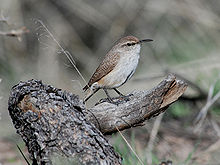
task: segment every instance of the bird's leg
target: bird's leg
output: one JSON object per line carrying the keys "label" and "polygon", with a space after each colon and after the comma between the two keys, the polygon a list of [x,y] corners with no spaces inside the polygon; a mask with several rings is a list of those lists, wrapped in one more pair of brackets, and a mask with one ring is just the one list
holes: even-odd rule
{"label": "bird's leg", "polygon": [[129,101],[130,100],[129,97],[131,95],[127,96],[123,95],[120,91],[115,88],[112,88],[120,95],[118,96],[126,101]]}
{"label": "bird's leg", "polygon": [[[98,88],[93,91],[91,92],[93,93],[89,93],[87,97],[86,95],[86,97],[83,101],[84,104],[91,96],[92,96],[100,89]],[[90,88],[89,90],[91,90]]]}
{"label": "bird's leg", "polygon": [[120,91],[115,88],[113,88],[117,93],[118,94],[122,97],[126,96],[124,95],[120,92]]}
{"label": "bird's leg", "polygon": [[103,88],[103,89],[107,96],[108,100],[112,103],[113,103],[113,101],[109,94],[108,93],[106,88]]}

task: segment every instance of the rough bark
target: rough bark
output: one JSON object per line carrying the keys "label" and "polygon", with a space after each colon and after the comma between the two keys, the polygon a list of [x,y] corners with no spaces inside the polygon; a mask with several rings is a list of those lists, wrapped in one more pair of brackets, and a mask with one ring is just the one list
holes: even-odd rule
{"label": "rough bark", "polygon": [[134,92],[130,95],[124,98],[113,98],[117,105],[106,102],[105,100],[88,110],[78,96],[44,84],[40,81],[36,80],[30,80],[26,82],[21,82],[12,88],[11,94],[9,100],[9,105],[8,109],[14,125],[17,130],[27,145],[33,164],[53,164],[53,157],[62,156],[69,158],[74,158],[70,161],[79,162],[83,164],[121,164],[121,158],[114,150],[102,134],[111,134],[117,131],[117,129],[121,130],[140,125],[146,120],[163,112],[166,108],[180,97],[184,92],[187,86],[183,81],[177,79],[172,75],[170,75],[157,86],[151,90],[147,91]]}
{"label": "rough bark", "polygon": [[22,138],[27,145],[30,157],[33,162],[32,164],[56,164],[56,161],[52,163],[52,160],[59,156],[63,156],[67,158],[72,158],[70,165],[71,164],[121,164],[121,158],[114,150],[99,130],[85,118],[83,111],[85,111],[85,107],[82,101],[76,95],[64,92],[49,85],[45,85],[41,81],[35,80],[31,80],[26,82],[21,82],[17,85],[13,87],[9,100],[9,105],[8,109],[14,125],[17,130],[17,132]]}
{"label": "rough bark", "polygon": [[185,91],[187,87],[187,85],[184,81],[176,79],[174,75],[170,74],[159,84],[154,88],[150,90],[138,91],[131,93],[129,97],[129,102],[119,98],[114,99],[118,105],[113,104],[106,102],[101,103],[87,110],[87,119],[91,122],[104,134],[111,134],[118,131],[116,129],[123,130],[132,127],[143,125],[143,122],[150,118],[158,115],[163,112],[167,109],[169,105],[176,101]]}

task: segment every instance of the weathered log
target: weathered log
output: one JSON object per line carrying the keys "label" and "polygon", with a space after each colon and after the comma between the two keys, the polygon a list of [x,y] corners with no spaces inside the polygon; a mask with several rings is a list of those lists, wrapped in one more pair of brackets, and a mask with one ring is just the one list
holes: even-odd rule
{"label": "weathered log", "polygon": [[113,99],[120,104],[117,105],[106,102],[101,103],[87,110],[87,119],[91,122],[104,134],[111,134],[117,132],[117,128],[121,130],[141,125],[143,125],[143,122],[150,118],[158,115],[163,112],[167,109],[169,105],[176,101],[185,91],[187,87],[187,85],[184,81],[176,79],[174,75],[170,74],[158,85],[154,88],[150,90],[140,91],[136,91],[130,94],[129,101],[119,101],[120,97]]}
{"label": "weathered log", "polygon": [[52,164],[52,160],[58,156],[62,156],[72,158],[72,164],[121,164],[121,158],[114,150],[99,130],[85,118],[83,111],[85,111],[85,107],[82,101],[76,95],[64,92],[49,85],[45,85],[41,81],[33,80],[25,82],[21,82],[17,85],[13,87],[9,100],[9,105],[8,109],[14,125],[17,130],[17,132],[22,138],[27,145],[30,157],[33,162],[32,164]]}
{"label": "weathered log", "polygon": [[68,158],[73,158],[73,161],[82,163],[83,164],[121,164],[121,157],[115,152],[113,148],[104,137],[103,134],[111,134],[117,131],[117,129],[122,130],[142,124],[146,120],[163,112],[167,107],[178,99],[184,92],[187,86],[183,81],[176,79],[174,75],[170,75],[157,86],[151,90],[147,91],[134,92],[126,97],[126,99],[118,97],[113,99],[117,104],[112,104],[105,101],[91,108],[87,109],[78,96],[44,84],[40,81],[36,80],[30,80],[26,82],[21,82],[12,88],[11,94],[9,100],[9,105],[8,109],[14,125],[20,135],[27,145],[33,164],[52,164],[52,157],[59,155]]}

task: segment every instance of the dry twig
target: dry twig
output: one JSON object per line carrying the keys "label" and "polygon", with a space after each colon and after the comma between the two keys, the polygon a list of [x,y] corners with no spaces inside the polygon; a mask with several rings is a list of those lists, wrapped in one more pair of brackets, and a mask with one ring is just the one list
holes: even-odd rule
{"label": "dry twig", "polygon": [[0,22],[2,22],[8,24],[8,22],[9,18],[4,16],[2,11],[0,17]]}
{"label": "dry twig", "polygon": [[134,154],[137,158],[141,164],[141,165],[145,165],[144,164],[143,162],[134,150],[126,139],[121,132],[117,127],[116,125],[116,128],[120,135],[126,143],[130,149]]}
{"label": "dry twig", "polygon": [[26,33],[29,33],[29,31],[26,27],[22,27],[20,28],[15,30],[7,31],[9,32],[4,32],[0,31],[0,35],[1,35],[12,37],[17,37],[17,38],[20,42],[22,40],[21,36]]}
{"label": "dry twig", "polygon": [[158,116],[154,123],[151,133],[149,141],[147,147],[147,153],[146,151],[147,156],[147,160],[148,164],[152,164],[152,152],[154,145],[155,140],[160,127],[161,122],[163,117],[163,114],[159,115],[161,116]]}
{"label": "dry twig", "polygon": [[215,83],[212,84],[209,90],[209,91],[206,104],[205,105],[200,111],[196,118],[195,117],[194,123],[197,123],[195,127],[195,132],[198,132],[202,125],[205,119],[208,112],[208,111],[213,104],[220,98],[220,90],[214,97],[213,95],[215,84],[216,84],[218,80],[216,80]]}

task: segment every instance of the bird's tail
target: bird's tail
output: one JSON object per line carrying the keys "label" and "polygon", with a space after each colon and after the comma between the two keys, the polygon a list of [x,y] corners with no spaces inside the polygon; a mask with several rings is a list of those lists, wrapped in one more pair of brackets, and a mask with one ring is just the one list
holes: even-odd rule
{"label": "bird's tail", "polygon": [[87,85],[83,87],[84,93],[88,88],[89,90],[89,86]]}

